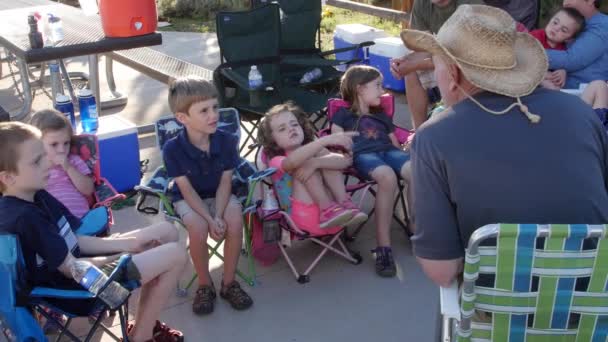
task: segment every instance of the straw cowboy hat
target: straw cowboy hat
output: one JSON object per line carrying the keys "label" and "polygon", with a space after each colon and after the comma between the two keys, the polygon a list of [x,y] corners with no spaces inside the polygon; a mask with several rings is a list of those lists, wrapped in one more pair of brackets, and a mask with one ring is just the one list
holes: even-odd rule
{"label": "straw cowboy hat", "polygon": [[479,88],[496,93],[517,98],[520,105],[519,97],[530,94],[542,81],[548,68],[548,63],[544,48],[535,38],[526,33],[516,32],[516,23],[507,12],[497,8],[483,5],[460,5],[450,18],[443,24],[436,36],[425,32],[414,30],[405,30],[400,34],[404,44],[410,49],[416,51],[427,51],[434,55],[440,55],[455,63],[468,81]]}

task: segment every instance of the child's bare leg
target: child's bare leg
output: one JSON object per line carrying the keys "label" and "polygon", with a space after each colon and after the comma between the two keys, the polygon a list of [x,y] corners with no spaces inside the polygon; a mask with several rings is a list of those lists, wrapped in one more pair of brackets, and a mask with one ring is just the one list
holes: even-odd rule
{"label": "child's bare leg", "polygon": [[331,170],[325,169],[321,171],[324,182],[336,202],[341,203],[345,201],[348,197],[345,187],[344,182],[344,176],[342,172],[338,170]]}
{"label": "child's bare leg", "polygon": [[376,195],[375,207],[376,227],[376,238],[379,247],[391,247],[390,236],[390,225],[392,218],[395,190],[397,187],[397,177],[395,173],[390,167],[384,165],[378,167],[371,172],[371,178],[377,182],[378,188]]}
{"label": "child's bare leg", "polygon": [[189,251],[193,265],[198,276],[199,286],[207,285],[211,285],[211,278],[209,272],[209,254],[207,245],[208,233],[208,225],[205,219],[198,214],[192,211],[184,216],[182,220],[187,228],[189,239]]}
{"label": "child's bare leg", "polygon": [[176,280],[180,274],[186,261],[186,254],[184,250],[184,246],[178,242],[170,242],[133,256],[133,261],[137,267],[141,276],[141,280],[142,284],[140,298],[136,312],[135,325],[132,335],[132,340],[136,342],[151,340],[153,335],[153,328],[166,302],[176,285]]}
{"label": "child's bare leg", "polygon": [[224,213],[224,220],[227,226],[224,247],[224,269],[223,280],[224,284],[229,284],[235,279],[235,273],[242,245],[243,227],[242,210],[240,204],[234,203],[230,201],[227,206]]}
{"label": "child's bare leg", "polygon": [[605,81],[601,81],[597,80],[590,83],[585,89],[581,97],[584,101],[590,105],[595,109],[600,108],[608,108],[608,86]]}
{"label": "child's bare leg", "polygon": [[[327,192],[322,177],[321,172],[316,171],[304,182],[298,182],[306,188],[306,192],[311,198],[319,207],[322,210],[330,206],[333,200]],[[295,186],[294,189],[295,192]]]}

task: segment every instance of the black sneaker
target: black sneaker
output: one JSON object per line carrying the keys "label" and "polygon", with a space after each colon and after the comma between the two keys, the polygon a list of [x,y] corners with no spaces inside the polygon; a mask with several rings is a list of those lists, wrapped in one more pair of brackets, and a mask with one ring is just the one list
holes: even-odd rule
{"label": "black sneaker", "polygon": [[382,277],[394,277],[396,274],[396,268],[394,260],[392,253],[392,249],[389,247],[378,247],[370,252],[374,253],[376,255],[376,259],[375,268],[377,274]]}
{"label": "black sneaker", "polygon": [[216,296],[215,288],[211,285],[205,285],[199,287],[196,292],[192,307],[193,312],[198,315],[204,315],[212,313],[214,310],[214,303]]}

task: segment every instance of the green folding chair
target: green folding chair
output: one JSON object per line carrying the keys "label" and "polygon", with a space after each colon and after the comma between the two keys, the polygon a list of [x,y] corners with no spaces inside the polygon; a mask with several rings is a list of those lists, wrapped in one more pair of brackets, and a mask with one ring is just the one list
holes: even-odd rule
{"label": "green folding chair", "polygon": [[[242,120],[249,122],[252,126],[242,125],[242,129],[246,133],[246,137],[241,142],[241,150],[248,145],[249,141],[255,142],[255,136],[259,122],[268,109],[277,104],[292,101],[311,114],[322,112],[325,107],[328,96],[309,90],[286,85],[280,70],[280,19],[279,8],[277,4],[269,4],[251,10],[234,12],[219,12],[216,17],[218,41],[222,63],[214,72],[214,82],[220,95],[220,102],[222,107],[233,107],[238,109],[241,114]],[[263,85],[258,89],[250,89],[248,83],[248,75],[252,65],[256,65],[263,78]],[[254,150],[250,149],[245,156]]]}
{"label": "green folding chair", "polygon": [[[464,273],[459,306],[458,301],[458,287],[455,282],[450,288],[441,288],[442,341],[525,341],[529,342],[560,341],[565,342],[606,341],[608,334],[608,244],[605,225],[583,225],[490,224],[478,229],[471,237],[466,252]],[[481,275],[490,276],[493,288],[479,282]],[[486,246],[490,238],[493,246]]]}
{"label": "green folding chair", "polygon": [[[254,8],[269,3],[274,2],[279,5],[281,13],[281,29],[280,52],[282,57],[281,66],[281,71],[286,77],[288,84],[302,86],[313,89],[336,96],[338,92],[340,80],[343,73],[335,68],[344,64],[346,66],[360,61],[360,59],[342,60],[326,58],[337,53],[359,49],[373,44],[373,42],[366,42],[350,47],[326,51],[321,51],[321,34],[320,27],[322,16],[322,0],[251,0],[251,7]],[[300,80],[304,74],[315,68],[319,68],[322,72],[321,77],[306,84],[300,85]]]}

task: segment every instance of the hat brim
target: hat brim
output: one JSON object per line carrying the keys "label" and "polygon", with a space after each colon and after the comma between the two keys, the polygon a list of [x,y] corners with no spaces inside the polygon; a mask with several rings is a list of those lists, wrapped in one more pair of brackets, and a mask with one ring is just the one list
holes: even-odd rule
{"label": "hat brim", "polygon": [[415,30],[403,30],[400,37],[407,48],[414,51],[425,51],[432,54],[446,57],[458,65],[466,79],[479,88],[492,92],[512,97],[520,97],[530,94],[541,82],[544,78],[548,68],[547,56],[543,47],[535,38],[528,34],[517,32],[514,47],[516,62],[515,68],[498,70],[469,65],[456,59],[450,52],[438,42],[435,36],[426,32]]}

